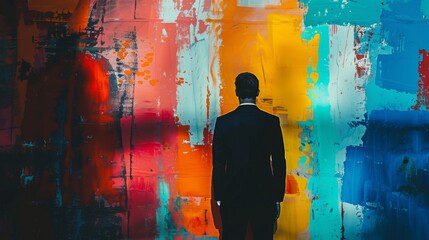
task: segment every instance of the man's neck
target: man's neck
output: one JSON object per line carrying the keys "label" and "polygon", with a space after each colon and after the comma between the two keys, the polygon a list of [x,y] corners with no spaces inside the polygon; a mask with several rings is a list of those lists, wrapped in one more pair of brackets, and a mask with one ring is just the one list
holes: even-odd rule
{"label": "man's neck", "polygon": [[240,105],[256,105],[256,98],[239,98],[239,101]]}

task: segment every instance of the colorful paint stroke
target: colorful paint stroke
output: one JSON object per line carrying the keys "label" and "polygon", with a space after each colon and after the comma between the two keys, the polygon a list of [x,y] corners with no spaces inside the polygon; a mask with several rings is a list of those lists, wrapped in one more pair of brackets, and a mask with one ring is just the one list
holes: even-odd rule
{"label": "colorful paint stroke", "polygon": [[261,93],[257,103],[260,108],[280,117],[285,144],[288,172],[286,193],[274,239],[429,239],[429,232],[425,224],[429,219],[428,134],[429,110],[429,0],[346,1],[272,0],[88,0],[40,1],[6,0],[0,3],[0,193],[0,239],[218,239],[220,223],[219,210],[211,199],[211,142],[216,117],[237,107],[233,78],[242,71],[254,72],[260,80]]}

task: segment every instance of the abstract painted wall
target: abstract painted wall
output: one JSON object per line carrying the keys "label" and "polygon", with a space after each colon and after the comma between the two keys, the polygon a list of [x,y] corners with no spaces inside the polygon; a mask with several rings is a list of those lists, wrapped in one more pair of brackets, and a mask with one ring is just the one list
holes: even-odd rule
{"label": "abstract painted wall", "polygon": [[260,79],[261,91],[257,106],[280,117],[284,136],[288,171],[286,193],[275,239],[429,239],[429,178],[428,174],[429,154],[429,0],[312,0],[36,0],[3,0],[0,4],[0,237],[7,239],[218,239],[219,213],[211,198],[211,140],[216,117],[237,107],[233,78],[242,71],[253,71]]}

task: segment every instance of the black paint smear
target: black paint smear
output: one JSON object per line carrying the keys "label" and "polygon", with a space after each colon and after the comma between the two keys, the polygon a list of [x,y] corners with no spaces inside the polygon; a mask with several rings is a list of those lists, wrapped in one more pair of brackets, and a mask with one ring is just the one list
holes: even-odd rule
{"label": "black paint smear", "polygon": [[[70,110],[76,105],[85,83],[84,79],[76,82],[76,74],[82,78],[76,56],[83,51],[91,52],[96,58],[98,50],[92,47],[96,45],[98,37],[104,29],[95,27],[96,21],[88,23],[87,33],[69,34],[67,23],[71,16],[69,12],[60,13],[28,11],[27,1],[15,0],[2,0],[0,6],[0,108],[15,107],[14,94],[15,81],[27,81],[28,86],[26,94],[27,98],[24,118],[21,126],[22,134],[18,136],[15,145],[0,146],[0,186],[2,190],[0,201],[0,239],[123,239],[121,218],[116,214],[126,212],[124,205],[110,208],[96,202],[83,206],[79,205],[79,195],[64,184],[64,176],[70,173],[77,178],[88,160],[79,150],[85,144],[82,129],[83,123],[78,115],[69,116]],[[47,60],[43,67],[35,71],[28,62],[22,61],[18,64],[17,55],[17,26],[19,17],[23,17],[25,24],[36,24],[37,28],[47,33],[42,36],[35,36],[32,41],[46,52]],[[122,114],[118,109],[119,104],[117,98],[119,93],[114,76],[109,76],[111,109],[106,113],[114,118],[112,130],[107,132],[113,140],[114,148],[122,148],[120,121]],[[65,165],[71,149],[76,154],[66,170]],[[71,125],[75,130],[73,137],[68,138],[65,129]],[[100,128],[85,127],[91,131],[99,132]],[[82,49],[78,47],[78,42],[85,43],[86,48]],[[12,131],[15,126],[2,126]],[[19,69],[17,78],[14,74]],[[70,98],[70,91],[74,97]]]}

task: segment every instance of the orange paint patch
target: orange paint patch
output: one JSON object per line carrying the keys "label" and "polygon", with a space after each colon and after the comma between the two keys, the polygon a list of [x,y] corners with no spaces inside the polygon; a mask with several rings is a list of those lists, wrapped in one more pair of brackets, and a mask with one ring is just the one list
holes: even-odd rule
{"label": "orange paint patch", "polygon": [[146,72],[138,71],[135,73],[136,75],[137,76],[143,77],[145,74],[145,73]]}
{"label": "orange paint patch", "polygon": [[150,65],[150,62],[145,62],[141,64],[142,67],[146,67]]}
{"label": "orange paint patch", "polygon": [[118,50],[117,56],[122,60],[124,60],[128,54],[128,52],[124,49],[126,48],[122,48],[119,52]]}
{"label": "orange paint patch", "polygon": [[123,48],[129,48],[130,46],[131,40],[127,40],[129,39],[126,40],[122,42],[123,46]]}
{"label": "orange paint patch", "polygon": [[176,82],[177,85],[181,85],[185,82],[184,78],[178,78],[177,77]]}
{"label": "orange paint patch", "polygon": [[126,69],[128,70],[124,70],[124,74],[128,76],[131,76],[132,74],[132,70]]}
{"label": "orange paint patch", "polygon": [[[175,168],[180,174],[176,182],[176,189],[179,197],[190,199],[182,205],[181,211],[183,224],[188,232],[200,236],[204,234],[211,236],[215,236],[219,234],[216,228],[215,229],[211,211],[211,204],[210,200],[211,192],[211,145],[208,143],[201,146],[197,146],[191,147],[189,143],[189,127],[179,126],[178,141],[178,157]],[[207,134],[205,139],[211,139],[211,135]]]}
{"label": "orange paint patch", "polygon": [[159,82],[159,80],[153,79],[149,81],[150,85],[154,86],[155,85]]}

